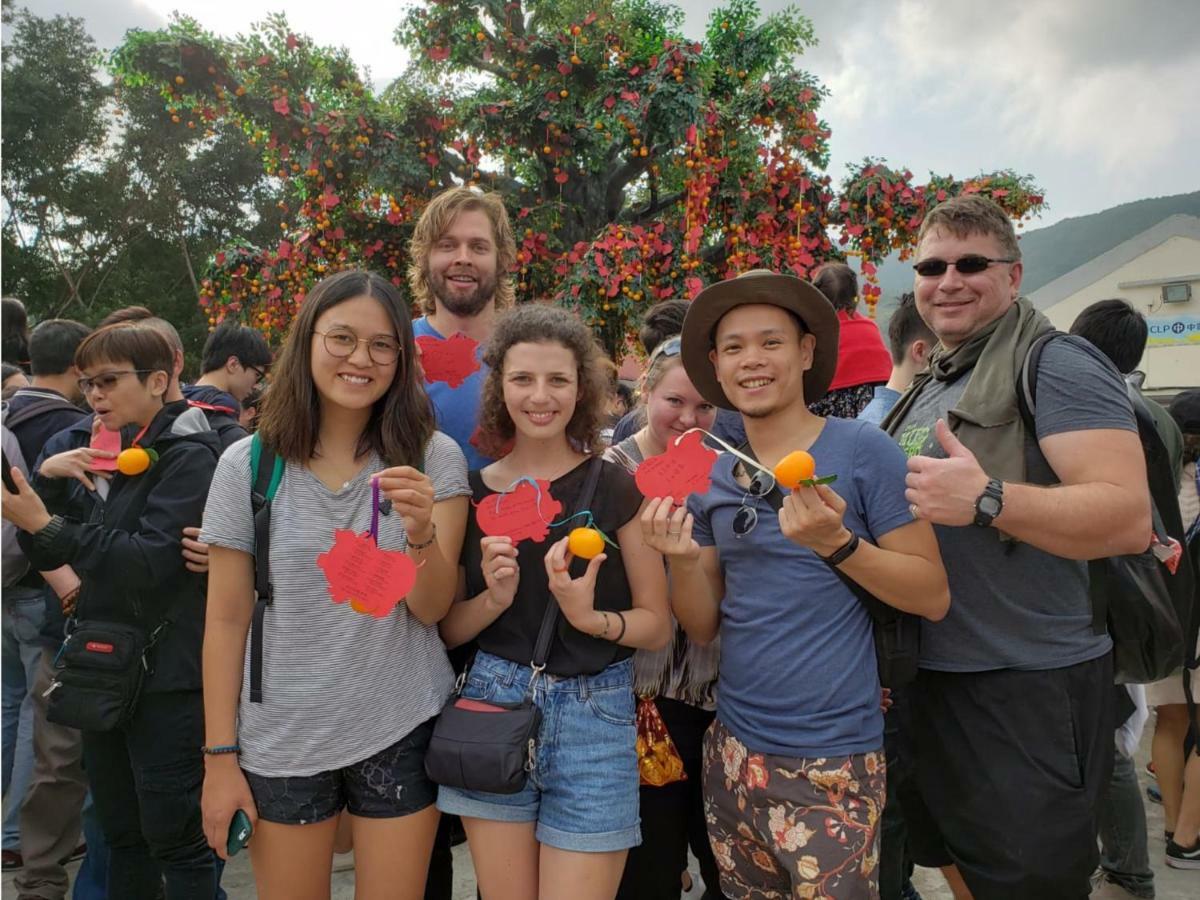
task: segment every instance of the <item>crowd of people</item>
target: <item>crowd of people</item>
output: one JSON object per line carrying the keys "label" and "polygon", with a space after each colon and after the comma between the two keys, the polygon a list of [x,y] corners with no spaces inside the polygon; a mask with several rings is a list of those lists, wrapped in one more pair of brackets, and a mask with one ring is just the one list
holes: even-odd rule
{"label": "crowd of people", "polygon": [[[1198,617],[1170,610],[1182,639],[1158,684],[1115,685],[1112,639],[1089,594],[1088,561],[1173,548],[1168,579],[1192,579],[1199,518],[1200,390],[1181,393],[1167,409],[1141,395],[1136,370],[1146,343],[1145,320],[1123,300],[1095,304],[1063,336],[1021,295],[1022,263],[1011,221],[990,200],[970,195],[937,205],[920,227],[913,284],[883,334],[858,311],[855,272],[839,262],[820,267],[812,281],[756,269],[648,309],[638,336],[647,357],[634,410],[615,416],[613,368],[578,315],[553,305],[513,305],[514,236],[500,196],[457,187],[432,199],[414,229],[409,278],[417,319],[391,281],[354,269],[326,277],[309,292],[276,355],[251,328],[225,323],[209,336],[198,381],[182,385],[183,351],[176,329],[142,307],[117,311],[93,330],[70,320],[41,321],[26,337],[22,311],[5,302],[4,848],[21,899],[67,897],[67,860],[86,852],[72,895],[79,900],[212,900],[229,856],[246,846],[263,900],[328,899],[335,856],[353,850],[356,897],[449,900],[454,843],[465,836],[482,899],[675,900],[690,887],[689,852],[697,859],[707,898],[917,899],[913,866],[940,868],[956,900],[1154,897],[1144,811],[1131,755],[1150,706],[1158,709],[1152,754],[1167,825],[1166,863],[1200,870],[1200,764],[1189,729]],[[1153,504],[1138,411],[1150,415],[1168,453],[1179,518]],[[651,476],[700,466],[684,489]],[[796,478],[783,474],[799,450],[816,466]],[[1036,407],[1021,391],[1036,377]]]}

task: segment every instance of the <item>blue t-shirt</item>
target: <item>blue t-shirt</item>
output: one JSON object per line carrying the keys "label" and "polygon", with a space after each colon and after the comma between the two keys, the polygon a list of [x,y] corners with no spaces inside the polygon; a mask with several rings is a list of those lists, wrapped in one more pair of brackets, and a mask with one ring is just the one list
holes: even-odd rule
{"label": "blue t-shirt", "polygon": [[[451,437],[464,452],[469,470],[478,470],[488,465],[494,460],[481,454],[472,442],[478,423],[483,388],[489,369],[482,363],[483,345],[476,348],[476,357],[481,366],[455,388],[442,381],[426,381],[425,386],[433,404],[439,430]],[[427,317],[423,316],[413,321],[414,337],[431,337],[441,340],[447,339],[428,323]]]}
{"label": "blue t-shirt", "polygon": [[[841,756],[878,750],[883,744],[883,723],[871,621],[864,607],[828,565],[811,552],[782,536],[776,515],[766,500],[750,498],[758,513],[757,525],[746,537],[736,538],[731,524],[747,492],[734,479],[735,458],[725,453],[714,466],[712,486],[706,494],[690,496],[689,508],[695,517],[693,535],[701,546],[716,546],[726,589],[720,605],[721,656],[717,695],[717,715],[735,736],[754,751],[794,757]],[[868,423],[830,417],[811,449],[820,475],[837,475],[833,488],[847,502],[844,525],[872,543],[894,529],[913,522],[905,497],[906,457],[886,434]]]}

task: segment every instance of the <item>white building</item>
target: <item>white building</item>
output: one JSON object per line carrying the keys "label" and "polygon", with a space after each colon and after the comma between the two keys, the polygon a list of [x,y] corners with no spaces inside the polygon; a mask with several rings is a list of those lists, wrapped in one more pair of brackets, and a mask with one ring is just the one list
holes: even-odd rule
{"label": "white building", "polygon": [[1139,368],[1146,373],[1145,390],[1153,395],[1172,395],[1183,389],[1200,387],[1200,217],[1175,214],[1094,259],[1065,274],[1029,295],[1029,299],[1061,330],[1066,331],[1082,309],[1099,300],[1115,298],[1125,299],[1146,316],[1150,331],[1147,349]]}

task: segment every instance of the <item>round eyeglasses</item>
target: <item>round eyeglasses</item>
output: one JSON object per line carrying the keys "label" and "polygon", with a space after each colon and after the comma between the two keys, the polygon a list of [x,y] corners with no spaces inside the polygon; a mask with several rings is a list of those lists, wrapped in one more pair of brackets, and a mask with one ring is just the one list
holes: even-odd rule
{"label": "round eyeglasses", "polygon": [[359,338],[356,333],[347,328],[335,328],[324,332],[313,329],[314,333],[322,336],[325,348],[330,355],[336,358],[343,359],[350,357],[360,343],[366,344],[369,358],[377,365],[390,365],[396,362],[401,352],[401,345],[393,336],[377,335],[367,339]]}

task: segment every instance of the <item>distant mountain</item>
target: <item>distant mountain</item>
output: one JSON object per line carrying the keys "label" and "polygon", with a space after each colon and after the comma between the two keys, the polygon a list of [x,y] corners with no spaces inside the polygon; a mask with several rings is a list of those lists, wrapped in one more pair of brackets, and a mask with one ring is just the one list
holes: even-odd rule
{"label": "distant mountain", "polygon": [[[1192,193],[1147,199],[1124,204],[1090,215],[1065,219],[1051,226],[1032,230],[1019,237],[1024,262],[1023,293],[1028,294],[1129,239],[1174,214],[1200,215],[1200,191]],[[882,297],[877,310],[877,319],[883,328],[902,293],[912,289],[913,277],[910,261],[901,263],[896,254],[891,254],[879,268]]]}

